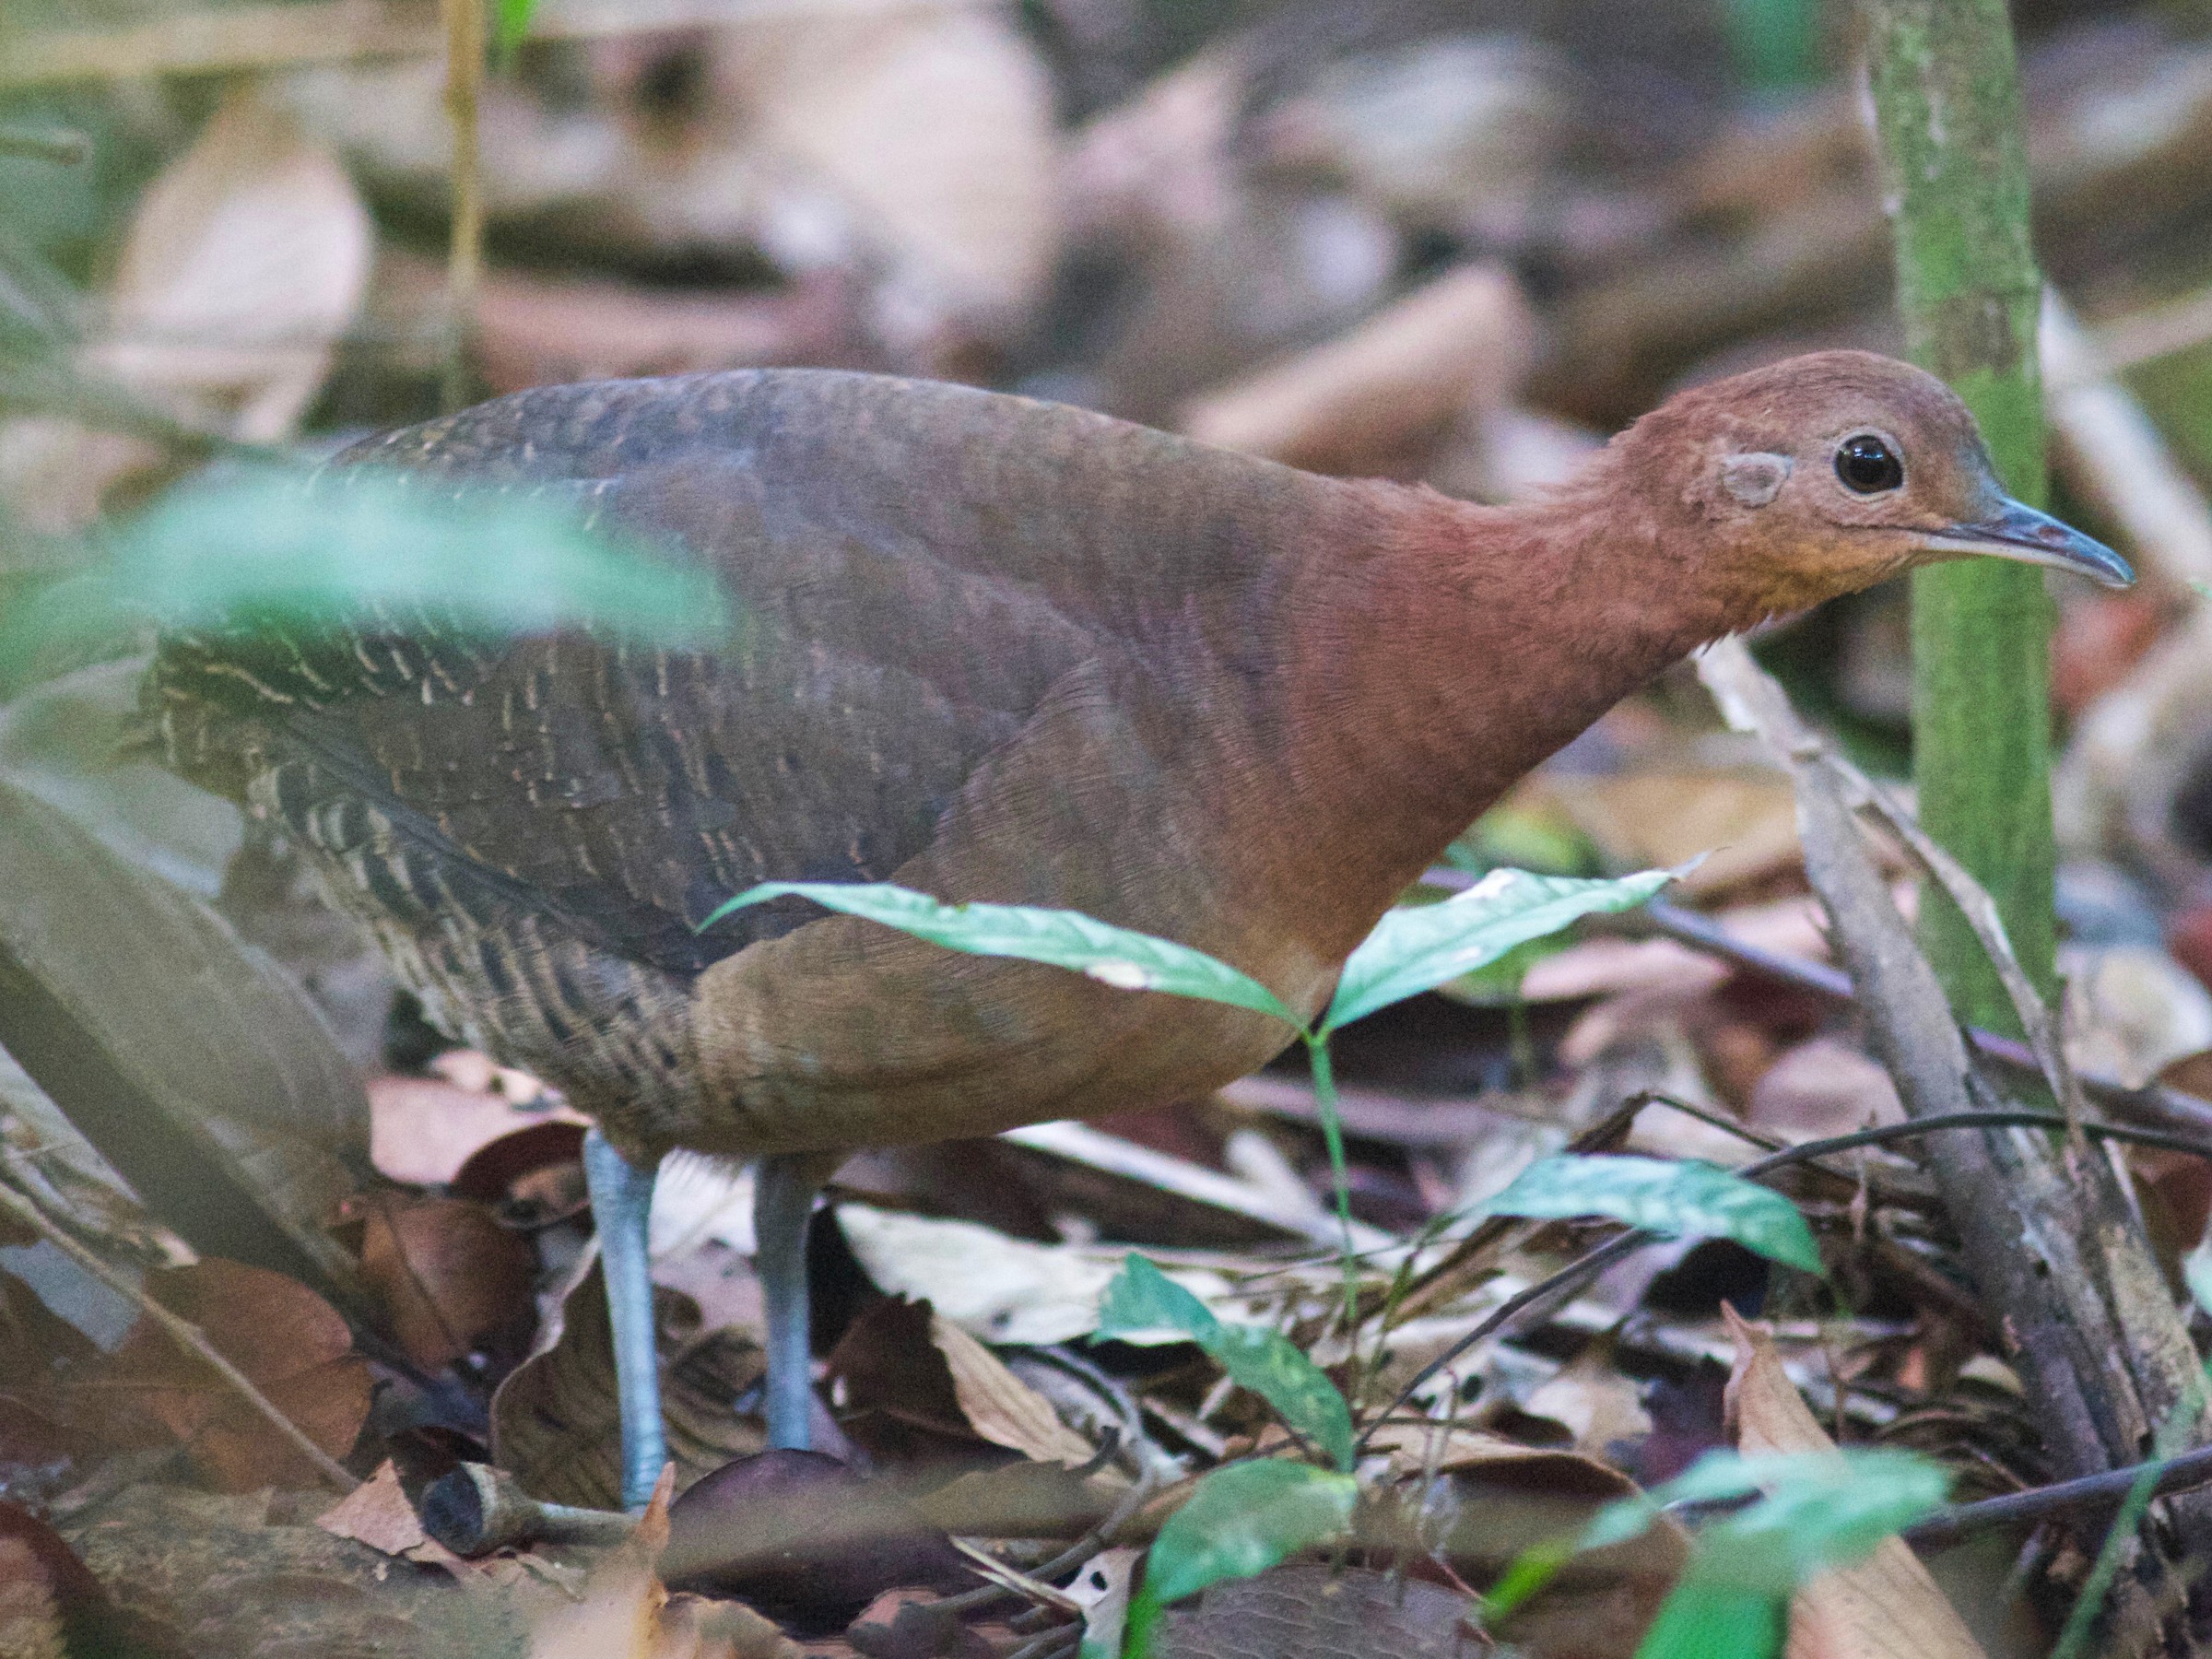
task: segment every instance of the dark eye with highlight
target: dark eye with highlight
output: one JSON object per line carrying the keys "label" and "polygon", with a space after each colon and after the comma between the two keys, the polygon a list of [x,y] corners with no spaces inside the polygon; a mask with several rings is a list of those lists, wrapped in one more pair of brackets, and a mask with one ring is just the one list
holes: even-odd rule
{"label": "dark eye with highlight", "polygon": [[1887,441],[1873,433],[1861,433],[1844,439],[1836,451],[1835,468],[1840,480],[1853,492],[1870,495],[1900,488],[1905,478],[1902,464]]}

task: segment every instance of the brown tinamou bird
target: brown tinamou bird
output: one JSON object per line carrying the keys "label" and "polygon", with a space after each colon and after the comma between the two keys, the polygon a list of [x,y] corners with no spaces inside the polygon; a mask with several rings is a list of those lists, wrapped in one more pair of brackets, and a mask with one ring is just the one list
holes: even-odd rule
{"label": "brown tinamou bird", "polygon": [[947,899],[1069,907],[1225,958],[1304,1012],[1324,1005],[1340,963],[1436,854],[1512,784],[1628,693],[1701,643],[1935,560],[1982,553],[2129,582],[2115,554],[2002,493],[1968,410],[1933,377],[1878,356],[1830,352],[1688,390],[1623,433],[1567,487],[1510,508],[1468,504],[1419,488],[1312,476],[1078,410],[968,389],[838,372],[762,371],[535,389],[355,447],[339,462],[575,499],[713,571],[741,618],[715,651],[657,653],[560,631],[492,646],[437,635],[264,642],[236,632],[167,641],[149,689],[176,768],[276,821],[311,849],[331,899],[366,922],[439,1024],[555,1084],[601,1125],[586,1147],[623,1374],[625,1496],[640,1501],[662,1465],[643,1235],[653,1168],[670,1147],[762,1159],[758,1218],[769,1323],[771,1442],[805,1446],[810,1400],[802,1238],[816,1192],[844,1152],[1178,1100],[1242,1076],[1291,1040],[1279,1022],[1233,1007],[1121,992],[1045,965],[963,956],[789,898],[695,930],[722,901],[764,879],[891,880]]}

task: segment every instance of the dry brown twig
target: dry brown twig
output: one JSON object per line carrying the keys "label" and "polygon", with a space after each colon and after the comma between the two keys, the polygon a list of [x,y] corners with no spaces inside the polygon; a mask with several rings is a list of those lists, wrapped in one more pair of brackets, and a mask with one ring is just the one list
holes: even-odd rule
{"label": "dry brown twig", "polygon": [[[2071,1475],[2094,1474],[2134,1462],[2162,1423],[2199,1394],[2195,1351],[2112,1164],[2073,1135],[2056,1149],[2038,1131],[2015,1130],[1943,1136],[1930,1159],[1983,1303],[2022,1365],[2054,1453]],[[1699,670],[1732,721],[1758,733],[1793,774],[1808,877],[1827,910],[1841,957],[1854,983],[1873,1048],[1895,1079],[1910,1117],[1920,1120],[1972,1109],[1984,1092],[1957,1018],[1854,826],[1844,785],[1818,758],[1822,747],[1740,641],[1729,641],[1704,653]],[[2103,1652],[2147,1652],[2160,1638],[2162,1600],[2185,1582],[2182,1564],[2212,1533],[2212,1499],[2197,1493],[2171,1500],[2154,1542],[2125,1578]]]}
{"label": "dry brown twig", "polygon": [[7,1181],[0,1180],[0,1204],[105,1286],[133,1302],[144,1315],[159,1324],[185,1352],[210,1367],[341,1493],[350,1493],[359,1484],[355,1477],[297,1427],[249,1378],[217,1349],[198,1328],[159,1302],[141,1287],[113,1268],[57,1225],[40,1207]]}

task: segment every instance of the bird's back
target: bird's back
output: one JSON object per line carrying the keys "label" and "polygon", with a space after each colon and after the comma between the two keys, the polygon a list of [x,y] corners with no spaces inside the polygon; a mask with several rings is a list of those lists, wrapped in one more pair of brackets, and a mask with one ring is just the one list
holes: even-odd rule
{"label": "bird's back", "polygon": [[[451,636],[288,641],[236,674],[240,640],[180,638],[166,644],[152,684],[175,764],[274,818],[317,850],[329,887],[376,928],[406,974],[455,1029],[587,1094],[650,1094],[688,1064],[689,986],[712,962],[806,920],[796,903],[753,912],[701,935],[695,925],[725,898],[760,879],[889,879],[937,851],[949,824],[969,841],[1005,826],[991,896],[1073,904],[1165,932],[1206,912],[1198,802],[1175,823],[1176,785],[1222,763],[1222,746],[1264,747],[1280,707],[1277,614],[1295,571],[1286,557],[1346,509],[1344,487],[1076,410],[948,386],[818,371],[764,371],[539,389],[357,446],[339,464],[394,465],[464,484],[561,495],[713,571],[735,608],[727,643],[711,652],[652,652],[562,632],[492,647]],[[1094,782],[1150,803],[1145,823],[1070,822],[1025,783],[1010,801],[975,802],[1023,747],[1073,803]],[[1116,835],[1129,845],[1099,861],[1083,843]]]}

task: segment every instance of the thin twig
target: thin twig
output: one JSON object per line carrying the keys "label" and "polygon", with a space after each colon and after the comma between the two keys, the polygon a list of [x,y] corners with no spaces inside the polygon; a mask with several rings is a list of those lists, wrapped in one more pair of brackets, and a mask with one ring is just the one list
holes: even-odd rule
{"label": "thin twig", "polygon": [[350,1493],[360,1483],[291,1421],[243,1372],[216,1349],[199,1329],[167,1308],[56,1225],[37,1206],[5,1181],[0,1181],[0,1203],[103,1284],[134,1302],[144,1314],[161,1326],[181,1347],[216,1371],[339,1491]]}
{"label": "thin twig", "polygon": [[[2159,1459],[2144,1464],[2126,1466],[1971,1503],[1949,1506],[1902,1530],[1905,1539],[1922,1548],[1944,1547],[1983,1530],[2119,1505],[2146,1468],[2159,1465]],[[2212,1447],[2201,1447],[2165,1461],[2152,1489],[2153,1497],[2212,1483]]]}
{"label": "thin twig", "polygon": [[[1612,1238],[1546,1278],[1513,1295],[1418,1372],[1400,1391],[1382,1416],[1385,1419],[1407,1406],[1418,1390],[1435,1375],[1533,1306],[1567,1297],[1614,1263],[1661,1236],[1635,1229]],[[1786,1168],[1861,1147],[1915,1138],[1941,1131],[2039,1126],[2065,1132],[2069,1126],[2064,1114],[2028,1111],[1995,1110],[1951,1112],[1802,1143],[1733,1171],[1746,1180],[1759,1180]],[[2136,1127],[2082,1121],[2078,1129],[2088,1136],[2150,1146],[2212,1159],[2212,1142]]]}

